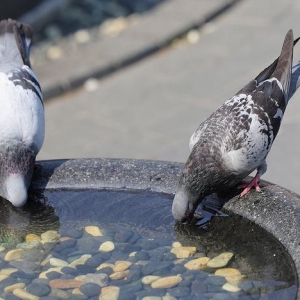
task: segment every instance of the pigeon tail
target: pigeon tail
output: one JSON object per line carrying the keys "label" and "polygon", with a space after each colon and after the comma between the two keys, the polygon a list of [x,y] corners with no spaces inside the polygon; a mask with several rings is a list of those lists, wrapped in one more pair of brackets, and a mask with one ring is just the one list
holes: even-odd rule
{"label": "pigeon tail", "polygon": [[17,21],[10,19],[0,21],[0,71],[6,73],[19,68],[23,65],[28,65],[26,66],[31,67],[29,56],[30,56],[30,49],[32,37],[32,28],[28,25],[23,24]]}
{"label": "pigeon tail", "polygon": [[290,29],[287,33],[285,37],[280,56],[279,56],[276,68],[270,77],[275,77],[282,85],[283,90],[286,102],[288,100],[289,90],[290,86],[291,72],[293,57],[293,50],[294,44],[293,31]]}

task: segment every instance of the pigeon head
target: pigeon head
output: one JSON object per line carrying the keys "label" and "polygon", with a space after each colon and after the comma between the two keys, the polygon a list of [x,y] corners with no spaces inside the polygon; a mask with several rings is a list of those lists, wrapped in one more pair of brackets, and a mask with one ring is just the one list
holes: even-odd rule
{"label": "pigeon head", "polygon": [[206,179],[202,171],[201,166],[193,164],[193,160],[188,160],[183,170],[172,205],[172,214],[175,220],[179,222],[182,222],[186,221],[191,222],[196,209],[199,204],[207,194],[206,189],[208,185],[206,183]]}
{"label": "pigeon head", "polygon": [[195,203],[194,197],[183,187],[179,187],[175,195],[172,206],[172,214],[174,218],[177,222],[191,221],[193,214]]}
{"label": "pigeon head", "polygon": [[19,207],[23,206],[27,200],[27,191],[30,184],[33,172],[34,164],[36,156],[33,150],[27,148],[23,143],[19,142],[12,142],[5,144],[0,144],[0,196],[6,199],[11,202],[13,206]]}
{"label": "pigeon head", "polygon": [[9,174],[5,181],[4,185],[6,188],[6,194],[5,198],[12,203],[12,205],[16,207],[20,207],[24,205],[26,202],[28,197],[27,194],[26,180],[23,174],[13,173],[14,174]]}
{"label": "pigeon head", "polygon": [[204,198],[213,192],[218,179],[218,174],[220,170],[216,170],[213,164],[216,154],[210,155],[211,156],[206,155],[206,151],[205,144],[199,145],[193,148],[188,158],[179,181],[176,193],[173,201],[172,212],[174,219],[179,222],[187,221],[191,222],[195,211]]}

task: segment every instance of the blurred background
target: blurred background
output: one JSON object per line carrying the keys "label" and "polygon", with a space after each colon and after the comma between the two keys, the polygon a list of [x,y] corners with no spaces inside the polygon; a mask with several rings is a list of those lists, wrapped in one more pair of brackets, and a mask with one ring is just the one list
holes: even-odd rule
{"label": "blurred background", "polygon": [[[35,31],[35,41],[32,51],[33,67],[40,81],[44,93],[46,116],[46,139],[38,159],[46,159],[100,157],[150,159],[186,162],[189,153],[188,148],[189,138],[199,124],[279,55],[284,37],[288,29],[292,28],[296,37],[300,36],[300,0],[294,0],[183,0],[68,0],[20,1],[1,0],[1,18],[12,17],[31,24]],[[300,143],[300,92],[297,92],[289,104],[279,133],[268,158],[268,170],[263,179],[271,181],[299,193]],[[295,61],[300,59],[300,47],[296,47],[294,57]]]}

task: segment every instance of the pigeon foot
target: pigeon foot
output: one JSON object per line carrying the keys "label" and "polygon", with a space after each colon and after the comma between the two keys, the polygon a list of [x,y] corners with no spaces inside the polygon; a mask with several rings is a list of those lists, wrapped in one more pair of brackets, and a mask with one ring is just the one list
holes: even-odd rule
{"label": "pigeon foot", "polygon": [[245,183],[238,186],[239,190],[240,188],[244,188],[244,189],[240,196],[241,197],[245,196],[250,190],[253,186],[255,188],[257,192],[261,192],[261,188],[259,186],[260,178],[259,174],[255,174],[257,175],[248,183]]}
{"label": "pigeon foot", "polygon": [[200,204],[200,209],[199,209],[195,212],[194,217],[196,218],[196,222],[193,224],[202,227],[206,225],[210,222],[213,217],[227,217],[228,215],[222,212],[222,211],[215,207],[207,204],[203,205]]}

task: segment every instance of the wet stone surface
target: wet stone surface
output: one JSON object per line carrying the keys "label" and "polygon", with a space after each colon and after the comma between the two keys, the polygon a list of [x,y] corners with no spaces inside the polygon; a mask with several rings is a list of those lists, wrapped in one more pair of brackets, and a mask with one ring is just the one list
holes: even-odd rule
{"label": "wet stone surface", "polygon": [[[252,254],[258,250],[252,245],[253,241],[244,247],[245,242],[235,228],[244,228],[242,221],[233,217],[217,220],[206,229],[184,226],[174,226],[172,218],[169,214],[170,200],[169,196],[133,193],[100,191],[94,192],[93,199],[97,198],[98,204],[103,210],[96,209],[89,203],[89,214],[84,215],[85,209],[76,209],[78,198],[86,204],[85,193],[67,192],[65,199],[73,198],[74,209],[62,201],[56,202],[61,196],[54,193],[47,193],[48,205],[53,207],[60,224],[59,228],[47,230],[39,233],[34,229],[37,225],[27,227],[21,240],[21,232],[17,234],[19,241],[2,243],[0,255],[0,299],[141,299],[145,300],[206,299],[292,299],[296,291],[292,275],[278,268],[275,247],[282,254],[281,246],[272,244],[269,236],[265,237],[266,246],[257,245],[260,249],[259,256],[255,260]],[[237,236],[233,244],[225,233],[224,228]],[[132,215],[129,217],[124,209],[126,205],[125,201],[130,201]],[[288,259],[282,256],[277,258],[289,268]],[[245,226],[253,233],[258,229],[246,222]],[[149,217],[139,216],[139,222],[135,211],[142,212]],[[107,197],[115,197],[116,203],[107,202]],[[144,201],[144,197],[150,199],[149,208]],[[154,204],[154,195],[158,201]],[[155,208],[153,214],[148,212]],[[273,261],[274,267],[268,260]]]}

